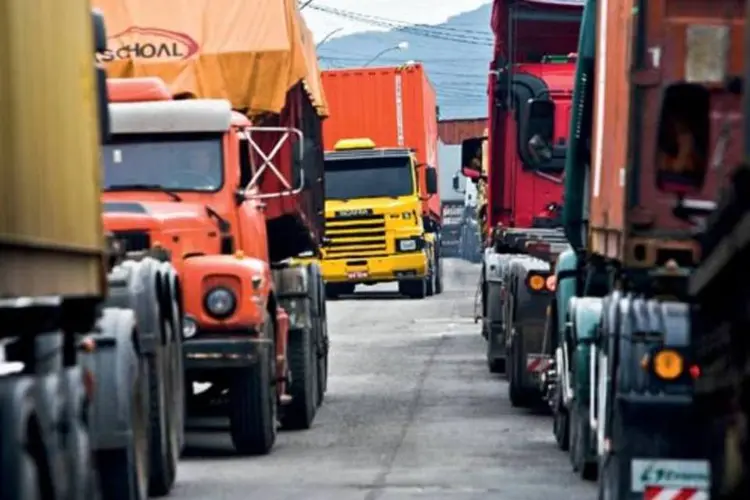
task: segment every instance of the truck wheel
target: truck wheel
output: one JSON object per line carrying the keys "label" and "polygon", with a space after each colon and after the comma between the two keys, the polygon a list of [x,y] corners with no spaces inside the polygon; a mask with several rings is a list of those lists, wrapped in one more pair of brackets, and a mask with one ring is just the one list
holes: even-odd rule
{"label": "truck wheel", "polygon": [[436,259],[436,265],[435,286],[435,295],[443,293],[444,289],[443,280],[443,266],[442,261],[443,259],[438,256]]}
{"label": "truck wheel", "polygon": [[171,490],[175,482],[177,459],[174,452],[174,443],[172,438],[175,434],[173,414],[172,394],[168,394],[168,390],[171,386],[171,364],[169,344],[156,348],[156,353],[148,358],[150,406],[150,456],[149,495],[159,497],[167,495]]}
{"label": "truck wheel", "polygon": [[495,354],[496,345],[497,341],[495,339],[496,332],[491,329],[487,336],[486,351],[487,363],[489,372],[493,374],[502,374],[505,372],[506,364],[505,359],[501,358],[496,358],[494,352]]}
{"label": "truck wheel", "polygon": [[505,371],[505,360],[501,358],[494,358],[488,357],[487,362],[489,372],[493,374],[503,374]]}
{"label": "truck wheel", "polygon": [[433,256],[431,257],[428,271],[428,275],[426,279],[426,297],[434,296],[436,287],[435,285],[436,279],[436,260],[433,251]]}
{"label": "truck wheel", "polygon": [[131,421],[133,433],[132,438],[125,449],[103,451],[99,453],[98,465],[100,480],[104,495],[109,500],[148,500],[149,472],[149,437],[148,398],[147,385],[144,380],[148,375],[147,369],[140,368],[140,375],[132,392],[133,396],[131,403]]}
{"label": "truck wheel", "polygon": [[0,499],[5,500],[42,500],[40,476],[38,467],[32,456],[27,452],[23,452],[20,457],[19,469],[17,470],[19,480],[20,490],[3,491]]}
{"label": "truck wheel", "polygon": [[289,357],[289,365],[292,375],[292,381],[289,387],[289,392],[292,398],[291,403],[282,409],[282,426],[287,429],[298,430],[310,428],[315,416],[317,408],[317,368],[316,364],[317,358],[313,332],[308,328],[289,331],[288,353]]}
{"label": "truck wheel", "polygon": [[511,365],[508,370],[509,386],[509,397],[512,407],[529,407],[529,399],[528,395],[519,384],[520,375],[519,372],[521,368],[520,359],[520,351],[517,347],[517,343],[513,342],[511,345],[510,352],[508,356],[512,361]]}
{"label": "truck wheel", "polygon": [[599,460],[598,491],[598,500],[614,500],[618,498],[619,477],[618,473],[619,465],[617,457],[613,454],[609,454]]}
{"label": "truck wheel", "polygon": [[320,316],[317,320],[318,329],[318,333],[317,337],[318,341],[317,351],[318,355],[317,364],[318,375],[317,394],[317,404],[321,405],[327,391],[328,367],[328,360],[329,342],[327,330],[327,313],[324,299],[321,304]]}
{"label": "truck wheel", "polygon": [[573,471],[577,473],[581,479],[591,481],[595,480],[597,475],[597,463],[586,460],[588,440],[586,438],[589,429],[582,409],[578,405],[574,404],[570,422],[571,428],[571,437],[570,458]]}
{"label": "truck wheel", "polygon": [[399,293],[413,299],[423,299],[427,294],[427,279],[417,279],[415,280],[405,280],[399,281]]}
{"label": "truck wheel", "polygon": [[568,451],[570,444],[570,429],[568,412],[563,403],[561,386],[563,381],[561,377],[558,377],[558,381],[556,385],[553,402],[553,433],[559,449],[563,451]]}
{"label": "truck wheel", "polygon": [[269,453],[275,442],[277,431],[277,398],[275,386],[276,370],[275,329],[270,315],[266,315],[264,326],[264,337],[270,341],[265,347],[260,349],[258,359],[255,365],[237,370],[233,375],[229,396],[230,402],[230,431],[233,444],[237,452],[244,455],[263,455]]}
{"label": "truck wheel", "polygon": [[[185,433],[185,380],[182,360],[183,356],[181,334],[181,321],[175,322],[166,322],[165,329],[170,340],[169,346],[170,358],[170,388],[169,393],[171,397],[170,402],[171,422],[169,435],[170,441],[171,452],[175,458],[175,464],[178,460],[184,447]],[[175,323],[180,327],[179,331],[174,328]]]}

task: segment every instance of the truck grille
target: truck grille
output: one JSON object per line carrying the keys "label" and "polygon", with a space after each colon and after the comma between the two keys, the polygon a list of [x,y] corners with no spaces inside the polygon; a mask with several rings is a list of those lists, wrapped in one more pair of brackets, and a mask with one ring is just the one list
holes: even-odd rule
{"label": "truck grille", "polygon": [[334,217],[326,219],[325,234],[327,241],[325,245],[325,252],[327,258],[373,257],[387,255],[385,223],[385,217],[381,215],[368,215],[355,217]]}
{"label": "truck grille", "polygon": [[114,239],[124,243],[125,251],[129,252],[133,252],[146,250],[151,247],[150,236],[147,231],[135,230],[131,231],[113,231]]}

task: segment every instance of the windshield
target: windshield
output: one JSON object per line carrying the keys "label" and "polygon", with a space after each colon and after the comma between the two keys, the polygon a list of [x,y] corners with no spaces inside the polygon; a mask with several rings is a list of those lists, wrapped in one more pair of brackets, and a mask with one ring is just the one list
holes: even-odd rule
{"label": "windshield", "polygon": [[218,191],[223,183],[223,160],[221,136],[213,134],[180,134],[116,135],[112,142],[103,147],[104,189],[112,189],[132,187],[143,187],[162,188],[173,191]]}
{"label": "windshield", "polygon": [[325,165],[325,183],[326,199],[333,199],[340,200],[356,198],[377,197],[396,197],[414,194],[414,186],[410,158],[406,156],[385,158],[361,158],[326,160]]}

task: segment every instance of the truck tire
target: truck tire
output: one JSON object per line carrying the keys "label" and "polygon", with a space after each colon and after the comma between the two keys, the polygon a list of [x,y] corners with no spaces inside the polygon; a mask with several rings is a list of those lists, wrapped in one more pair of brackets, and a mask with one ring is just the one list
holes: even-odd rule
{"label": "truck tire", "polygon": [[130,405],[133,436],[126,448],[117,450],[108,450],[99,452],[98,463],[100,484],[104,490],[104,497],[108,500],[148,500],[149,474],[149,418],[148,411],[149,405],[147,387],[148,370],[142,366],[138,378],[132,391],[132,400]]}
{"label": "truck tire", "polygon": [[4,491],[0,500],[42,500],[42,495],[39,469],[35,460],[28,452],[23,452],[21,456],[21,463],[19,464],[20,482],[21,489],[14,491]]}
{"label": "truck tire", "polygon": [[98,485],[92,458],[91,445],[88,433],[86,427],[80,423],[76,423],[71,426],[69,434],[71,445],[76,450],[75,453],[77,462],[76,467],[73,472],[76,481],[75,494],[80,495],[75,498],[82,498],[96,500],[100,498]]}
{"label": "truck tire", "polygon": [[428,275],[425,280],[426,282],[426,296],[429,297],[435,295],[436,285],[436,262],[435,251],[433,248],[433,251],[428,268]]}
{"label": "truck tire", "polygon": [[316,347],[311,329],[306,328],[290,331],[288,345],[289,366],[292,376],[289,391],[293,401],[282,409],[282,417],[281,421],[283,428],[293,430],[309,429],[315,417],[317,409],[317,363]]}
{"label": "truck tire", "polygon": [[442,255],[438,255],[436,258],[436,265],[435,288],[435,294],[437,295],[443,293],[444,289],[443,276],[443,262]]}
{"label": "truck tire", "polygon": [[317,402],[320,407],[325,397],[327,390],[329,341],[327,327],[327,315],[326,300],[320,300],[320,315],[316,322],[318,330],[317,341],[318,339],[317,352],[318,357],[317,364],[318,375],[317,382]]}
{"label": "truck tire", "polygon": [[426,297],[427,293],[427,279],[423,278],[422,279],[408,280],[402,280],[398,282],[399,293],[413,299],[422,299]]}
{"label": "truck tire", "polygon": [[574,402],[571,414],[570,425],[571,432],[570,437],[570,460],[573,471],[578,474],[581,479],[591,481],[595,480],[597,476],[596,463],[585,460],[586,454],[586,446],[588,441],[585,437],[585,433],[589,432],[588,425],[586,425],[586,417],[583,413],[579,405]]}
{"label": "truck tire", "polygon": [[562,377],[558,376],[558,380],[554,391],[553,402],[553,434],[559,449],[563,451],[568,451],[570,444],[570,421],[567,409],[564,406],[562,399]]}
{"label": "truck tire", "polygon": [[173,395],[169,393],[171,373],[171,364],[169,348],[169,344],[158,347],[154,355],[148,358],[149,379],[150,453],[149,496],[159,497],[167,495],[171,490],[174,484],[176,476],[177,459],[174,440],[175,435],[174,422],[174,408],[171,400]]}
{"label": "truck tire", "polygon": [[508,356],[508,361],[511,361],[508,371],[509,391],[509,399],[513,407],[522,408],[530,407],[530,398],[527,392],[520,385],[520,370],[522,369],[521,354],[516,342],[512,342]]}
{"label": "truck tire", "polygon": [[182,335],[183,325],[183,313],[181,284],[174,268],[168,263],[164,263],[165,287],[167,294],[163,297],[165,313],[164,330],[165,338],[171,339],[169,343],[171,375],[169,393],[172,397],[171,402],[174,417],[172,430],[174,435],[170,434],[172,438],[177,437],[177,446],[174,454],[178,459],[181,454],[185,444],[185,379],[183,363]]}
{"label": "truck tire", "polygon": [[277,433],[277,412],[276,377],[275,328],[269,313],[264,320],[264,337],[269,341],[265,348],[260,349],[257,363],[250,367],[239,369],[233,374],[229,393],[230,431],[232,442],[237,452],[244,455],[267,455],[274,445]]}
{"label": "truck tire", "polygon": [[487,342],[486,345],[486,352],[487,364],[489,372],[493,374],[503,374],[506,370],[506,360],[503,358],[496,358],[494,354],[496,347],[495,333],[490,326],[489,331],[486,335]]}

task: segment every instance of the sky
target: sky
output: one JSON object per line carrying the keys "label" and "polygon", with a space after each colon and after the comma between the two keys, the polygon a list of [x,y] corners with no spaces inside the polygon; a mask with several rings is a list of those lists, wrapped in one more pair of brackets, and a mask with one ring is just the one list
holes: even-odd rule
{"label": "sky", "polygon": [[[317,5],[400,21],[421,24],[440,24],[453,15],[473,10],[489,2],[487,0],[330,0],[313,0],[311,6]],[[358,32],[379,30],[371,25],[349,20],[332,14],[320,12],[308,7],[302,11],[309,28],[313,31],[317,43],[333,31],[339,29],[331,38]]]}

